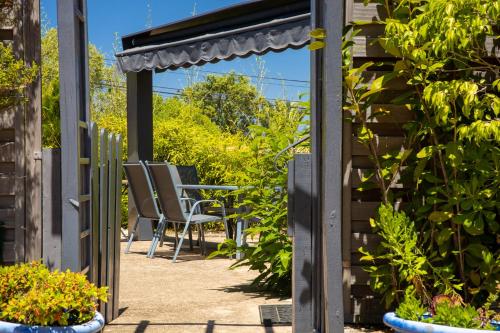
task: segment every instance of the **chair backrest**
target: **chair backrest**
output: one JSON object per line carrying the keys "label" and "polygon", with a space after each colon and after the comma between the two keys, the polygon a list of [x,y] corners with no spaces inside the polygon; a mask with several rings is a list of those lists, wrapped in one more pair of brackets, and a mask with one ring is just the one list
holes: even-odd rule
{"label": "chair backrest", "polygon": [[124,163],[123,165],[127,179],[128,179],[129,190],[131,193],[139,216],[144,218],[159,219],[161,214],[158,208],[149,176],[147,170],[142,162],[135,162],[133,163]]}
{"label": "chair backrest", "polygon": [[160,206],[167,220],[173,221],[186,222],[188,218],[185,213],[184,207],[180,199],[180,193],[176,185],[181,184],[180,178],[174,166],[170,165],[167,163],[153,163],[145,162],[148,168],[157,193]]}
{"label": "chair backrest", "polygon": [[[182,184],[197,185],[199,184],[199,180],[196,167],[194,166],[176,166],[177,171],[181,180]],[[184,190],[188,197],[192,198],[198,201],[203,199],[199,190]]]}

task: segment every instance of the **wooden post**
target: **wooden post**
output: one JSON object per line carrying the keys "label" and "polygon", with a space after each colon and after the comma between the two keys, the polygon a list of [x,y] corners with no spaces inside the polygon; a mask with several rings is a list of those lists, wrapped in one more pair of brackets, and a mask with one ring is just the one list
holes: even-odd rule
{"label": "wooden post", "polygon": [[312,140],[313,168],[313,196],[317,196],[314,208],[319,214],[315,214],[313,225],[314,249],[317,258],[321,263],[321,272],[317,271],[315,274],[321,282],[320,301],[320,324],[319,331],[327,333],[340,333],[344,330],[342,270],[342,130],[342,61],[341,55],[342,35],[344,23],[344,0],[312,0],[312,28],[323,28],[326,32],[325,47],[313,55],[313,67],[311,72]]}
{"label": "wooden post", "polygon": [[113,308],[112,315],[112,319],[118,318],[119,312],[119,304],[120,268],[121,236],[121,196],[123,172],[122,171],[122,140],[120,134],[116,138],[115,150],[116,166],[115,171],[116,175],[115,196],[115,205],[114,203],[115,214],[114,251],[114,270],[113,281],[114,291],[112,301]]}
{"label": "wooden post", "polygon": [[43,262],[52,270],[57,269],[61,270],[62,233],[61,200],[61,162],[60,149],[43,149],[43,176],[42,180],[43,188],[43,197],[42,201],[43,207],[43,245],[42,249],[43,255]]}
{"label": "wooden post", "polygon": [[292,284],[292,294],[293,332],[313,332],[314,327],[313,323],[312,296],[312,246],[311,219],[312,215],[311,194],[311,154],[297,154],[289,164],[289,180],[293,179],[292,193],[289,192],[289,203],[292,199],[292,206],[289,206],[289,215],[293,220],[293,261]]}
{"label": "wooden post", "polygon": [[[108,256],[108,179],[109,174],[108,169],[108,133],[106,129],[101,129],[99,134],[100,138],[100,142],[99,144],[100,148],[99,169],[100,174],[99,181],[100,182],[99,189],[99,205],[100,209],[99,214],[99,222],[100,220],[99,230],[99,286],[107,286],[108,280],[107,260]],[[99,306],[99,310],[105,317],[107,304],[103,302],[100,302]]]}
{"label": "wooden post", "polygon": [[[153,158],[153,116],[152,93],[152,71],[143,70],[137,73],[133,72],[127,73],[127,135],[128,161],[134,162],[141,160],[147,160],[151,161]],[[152,240],[152,225],[143,222],[138,225],[137,236],[139,240]],[[137,215],[133,199],[129,191],[129,204],[128,230],[131,231],[136,221]]]}
{"label": "wooden post", "polygon": [[98,128],[96,124],[92,122],[90,125],[90,133],[89,133],[91,144],[91,158],[90,162],[91,176],[91,222],[91,254],[90,281],[96,284],[99,282],[99,250],[100,234],[99,203],[99,143]]}
{"label": "wooden post", "polygon": [[[24,113],[26,130],[25,135],[25,166],[26,170],[25,189],[26,229],[25,240],[25,261],[39,260],[42,256],[42,193],[42,188],[41,184],[42,176],[41,125],[41,69],[38,76],[26,89],[26,112]],[[40,2],[38,1],[23,1],[23,15],[24,57],[25,63],[30,64],[34,62],[40,65],[41,61],[40,20]]]}
{"label": "wooden post", "polygon": [[57,0],[58,23],[60,96],[61,118],[61,149],[62,205],[62,269],[69,269],[76,272],[87,271],[89,262],[88,256],[91,247],[89,230],[90,224],[90,168],[89,164],[90,150],[90,140],[83,133],[88,130],[89,110],[88,65],[86,11],[86,0],[75,1]]}

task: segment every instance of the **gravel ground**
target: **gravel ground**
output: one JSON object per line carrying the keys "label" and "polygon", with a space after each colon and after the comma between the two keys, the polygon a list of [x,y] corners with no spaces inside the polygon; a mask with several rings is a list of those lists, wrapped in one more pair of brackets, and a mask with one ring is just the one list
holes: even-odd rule
{"label": "gravel ground", "polygon": [[[231,270],[227,269],[234,260],[228,259],[220,259],[204,260],[196,247],[193,252],[186,250],[182,252],[174,265],[170,259],[174,251],[170,237],[162,248],[158,248],[155,259],[148,259],[145,255],[150,243],[142,241],[133,243],[130,254],[125,255],[122,250],[120,271],[120,316],[105,327],[104,332],[132,332],[136,333],[147,332],[194,332],[215,333],[230,332],[247,333],[272,332],[279,333],[292,332],[291,326],[262,327],[257,305],[268,304],[284,304],[291,303],[291,299],[282,299],[274,295],[253,291],[247,285],[257,274],[245,268]],[[214,249],[216,242],[223,240],[221,234],[207,234],[208,247]],[[345,332],[378,332],[377,329],[363,328],[350,326],[345,328]],[[126,246],[122,241],[122,249]]]}

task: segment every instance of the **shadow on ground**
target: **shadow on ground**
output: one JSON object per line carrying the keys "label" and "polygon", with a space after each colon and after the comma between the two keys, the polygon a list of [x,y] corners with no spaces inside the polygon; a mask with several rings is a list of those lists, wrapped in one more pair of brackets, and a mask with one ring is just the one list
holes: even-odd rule
{"label": "shadow on ground", "polygon": [[[134,333],[145,333],[147,329],[151,328],[160,329],[162,328],[169,329],[177,327],[193,327],[204,328],[206,333],[214,333],[217,328],[234,328],[236,333],[238,330],[238,328],[253,328],[261,327],[261,325],[249,324],[230,324],[218,323],[214,320],[209,320],[205,323],[152,323],[147,320],[142,320],[139,324],[133,323],[108,324],[108,327],[115,327],[117,328],[125,326],[129,327],[131,326],[135,326]],[[272,326],[268,327],[265,327],[265,333],[274,333],[275,331]]]}

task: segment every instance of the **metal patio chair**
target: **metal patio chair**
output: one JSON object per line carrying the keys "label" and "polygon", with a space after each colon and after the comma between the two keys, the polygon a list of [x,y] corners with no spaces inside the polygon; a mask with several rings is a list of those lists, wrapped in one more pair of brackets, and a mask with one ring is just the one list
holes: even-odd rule
{"label": "metal patio chair", "polygon": [[[182,233],[177,245],[173,259],[175,263],[185,237],[191,225],[199,225],[201,230],[201,248],[202,254],[206,253],[204,234],[202,226],[205,223],[218,221],[222,219],[226,232],[226,237],[228,237],[227,221],[223,203],[217,200],[199,200],[191,199],[190,211],[186,212],[185,205],[183,205],[183,199],[176,185],[180,184],[180,179],[173,179],[176,172],[175,167],[166,163],[153,163],[145,162],[156,190],[160,207],[165,215],[163,222],[159,224],[157,234],[162,235],[167,222],[176,223],[185,225]],[[221,207],[221,216],[201,214],[200,205],[205,203],[218,203]],[[152,257],[156,248],[158,243],[158,238],[151,246],[150,257]]]}
{"label": "metal patio chair", "polygon": [[125,252],[125,253],[129,253],[131,245],[141,218],[159,221],[158,226],[153,238],[148,254],[151,252],[151,248],[155,242],[155,237],[157,237],[158,229],[164,222],[165,218],[158,206],[154,193],[150,178],[146,166],[141,162],[134,162],[132,163],[124,163],[123,165],[127,179],[128,179],[129,189],[135,204],[137,211],[137,217],[136,222],[129,237]]}

